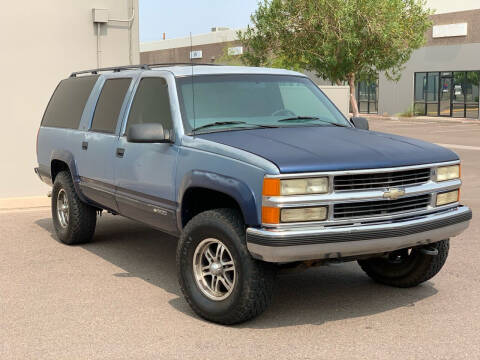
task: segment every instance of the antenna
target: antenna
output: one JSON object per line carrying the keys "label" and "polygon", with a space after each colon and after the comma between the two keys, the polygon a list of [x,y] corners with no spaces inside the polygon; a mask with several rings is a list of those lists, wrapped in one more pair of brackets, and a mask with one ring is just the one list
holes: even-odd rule
{"label": "antenna", "polygon": [[191,72],[191,78],[192,96],[192,100],[193,120],[194,125],[193,128],[193,136],[195,136],[196,122],[195,108],[194,79],[194,68],[192,55],[193,49],[192,33],[190,31],[190,53],[189,58],[190,56]]}

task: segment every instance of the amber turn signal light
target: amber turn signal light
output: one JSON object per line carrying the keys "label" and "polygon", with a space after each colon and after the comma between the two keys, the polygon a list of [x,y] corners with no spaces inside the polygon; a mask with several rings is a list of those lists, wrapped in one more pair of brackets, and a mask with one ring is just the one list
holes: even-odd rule
{"label": "amber turn signal light", "polygon": [[262,194],[265,196],[279,196],[280,194],[280,179],[272,178],[265,178],[263,184],[263,189]]}
{"label": "amber turn signal light", "polygon": [[273,224],[278,224],[280,221],[280,210],[279,208],[271,207],[262,207],[262,223]]}

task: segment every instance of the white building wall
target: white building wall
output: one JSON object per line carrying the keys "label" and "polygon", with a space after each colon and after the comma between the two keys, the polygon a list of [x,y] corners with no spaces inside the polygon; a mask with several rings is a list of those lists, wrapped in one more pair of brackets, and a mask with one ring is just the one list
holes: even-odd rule
{"label": "white building wall", "polygon": [[461,0],[457,1],[453,0],[426,0],[426,5],[430,8],[435,10],[435,14],[438,14],[470,10],[479,9],[480,7],[480,0]]}
{"label": "white building wall", "polygon": [[161,50],[176,48],[189,47],[191,44],[195,46],[215,43],[230,42],[238,40],[237,33],[246,29],[241,29],[237,30],[233,29],[225,29],[218,31],[213,31],[209,33],[199,34],[185,37],[162,40],[150,42],[144,42],[140,44],[140,51],[143,52]]}
{"label": "white building wall", "polygon": [[135,17],[129,30],[128,23],[117,22],[102,26],[100,34],[100,66],[120,65],[139,62],[138,19],[138,0],[49,0],[47,1],[9,1],[0,13],[1,52],[0,63],[2,84],[0,88],[0,198],[40,195],[44,195],[48,189],[34,174],[33,169],[36,164],[36,134],[45,108],[53,91],[60,80],[67,77],[72,71],[97,67],[97,39],[96,28],[92,19],[92,8],[108,8],[109,18],[126,19],[135,11]]}

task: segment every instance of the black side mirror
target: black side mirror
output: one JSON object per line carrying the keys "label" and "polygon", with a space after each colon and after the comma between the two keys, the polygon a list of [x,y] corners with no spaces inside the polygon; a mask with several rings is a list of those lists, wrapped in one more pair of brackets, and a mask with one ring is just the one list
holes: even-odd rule
{"label": "black side mirror", "polygon": [[369,130],[369,124],[367,119],[363,117],[352,117],[351,120],[355,128],[356,128],[364,130]]}
{"label": "black side mirror", "polygon": [[158,123],[146,123],[142,124],[136,124],[129,127],[127,134],[127,141],[134,143],[168,143],[172,142],[171,135],[171,131],[167,130],[164,130],[163,125]]}

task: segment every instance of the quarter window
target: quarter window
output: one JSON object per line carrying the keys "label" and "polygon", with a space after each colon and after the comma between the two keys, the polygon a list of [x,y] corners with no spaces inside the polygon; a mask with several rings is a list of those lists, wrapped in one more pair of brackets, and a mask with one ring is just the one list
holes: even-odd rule
{"label": "quarter window", "polygon": [[114,133],[122,105],[129,86],[131,82],[131,78],[120,78],[116,79],[112,79],[106,80],[96,106],[91,128],[92,131],[107,133]]}
{"label": "quarter window", "polygon": [[172,122],[167,83],[165,79],[156,77],[154,78],[143,78],[140,82],[133,101],[127,123],[126,132],[128,131],[129,127],[135,124],[154,123],[161,123],[165,129],[172,129]]}
{"label": "quarter window", "polygon": [[98,78],[98,74],[94,76],[89,76],[70,78],[61,81],[53,94],[44,114],[42,121],[42,126],[62,128],[77,129],[79,125],[86,103],[95,84]]}

